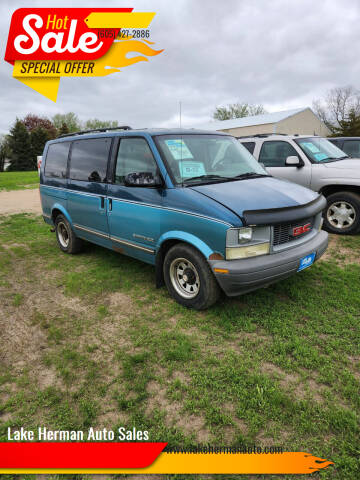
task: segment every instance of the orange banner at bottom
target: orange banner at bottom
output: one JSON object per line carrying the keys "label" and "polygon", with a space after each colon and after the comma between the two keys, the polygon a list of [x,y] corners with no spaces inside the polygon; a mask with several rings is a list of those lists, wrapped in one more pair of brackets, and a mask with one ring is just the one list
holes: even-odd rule
{"label": "orange banner at bottom", "polygon": [[145,474],[309,474],[329,467],[333,462],[322,459],[305,452],[289,452],[273,454],[269,453],[254,454],[230,453],[165,453],[160,454],[152,464],[146,468],[126,469],[15,469],[0,469],[0,473],[76,473],[89,473],[98,474],[102,473]]}

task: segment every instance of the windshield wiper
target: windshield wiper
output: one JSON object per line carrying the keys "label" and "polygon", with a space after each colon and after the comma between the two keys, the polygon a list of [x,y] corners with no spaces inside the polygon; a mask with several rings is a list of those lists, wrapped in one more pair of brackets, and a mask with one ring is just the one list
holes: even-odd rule
{"label": "windshield wiper", "polygon": [[235,176],[231,177],[227,177],[214,174],[210,174],[193,177],[184,180],[183,183],[189,183],[193,181],[204,180],[209,181],[226,182],[240,180],[244,179],[253,178],[268,177],[272,175],[266,174],[261,174],[254,172],[248,172]]}
{"label": "windshield wiper", "polygon": [[232,177],[226,177],[214,174],[208,174],[206,175],[202,175],[185,179],[184,181],[183,179],[183,183],[187,183],[192,181],[201,180],[212,180],[227,181],[232,179]]}
{"label": "windshield wiper", "polygon": [[254,172],[248,172],[236,176],[231,178],[233,178],[239,180],[243,179],[254,178],[269,177],[272,175],[266,174],[262,174]]}

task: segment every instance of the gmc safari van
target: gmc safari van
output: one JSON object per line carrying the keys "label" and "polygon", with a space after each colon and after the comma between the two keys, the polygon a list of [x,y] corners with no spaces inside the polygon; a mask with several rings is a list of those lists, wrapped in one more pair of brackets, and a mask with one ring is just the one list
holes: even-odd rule
{"label": "gmc safari van", "polygon": [[215,303],[222,291],[231,296],[242,294],[283,279],[304,269],[320,258],[328,245],[328,234],[321,230],[322,212],[326,205],[325,199],[317,193],[296,184],[273,178],[234,137],[227,134],[203,131],[174,129],[168,130],[155,129],[133,130],[128,127],[123,128],[82,132],[63,136],[46,144],[40,169],[40,189],[44,221],[54,227],[60,249],[64,252],[72,254],[80,251],[84,240],[125,254],[155,266],[157,287],[165,284],[171,296],[184,306],[202,310]]}

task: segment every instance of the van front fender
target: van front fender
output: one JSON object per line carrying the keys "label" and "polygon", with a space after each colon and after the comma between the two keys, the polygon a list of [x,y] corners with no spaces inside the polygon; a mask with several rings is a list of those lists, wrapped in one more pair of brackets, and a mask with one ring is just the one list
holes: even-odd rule
{"label": "van front fender", "polygon": [[184,242],[189,244],[193,246],[203,254],[207,260],[214,251],[204,242],[200,239],[194,235],[186,232],[180,231],[171,231],[167,232],[160,237],[157,246],[157,251],[161,250],[161,246],[168,240],[176,240]]}

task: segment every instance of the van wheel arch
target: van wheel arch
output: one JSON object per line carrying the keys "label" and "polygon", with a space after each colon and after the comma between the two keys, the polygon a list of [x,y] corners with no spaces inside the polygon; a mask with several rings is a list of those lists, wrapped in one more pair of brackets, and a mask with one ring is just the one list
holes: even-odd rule
{"label": "van wheel arch", "polygon": [[55,224],[56,219],[59,214],[63,214],[63,212],[59,209],[55,208],[52,212],[51,217],[54,224]]}

